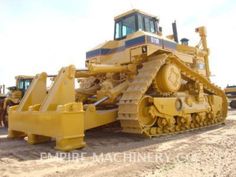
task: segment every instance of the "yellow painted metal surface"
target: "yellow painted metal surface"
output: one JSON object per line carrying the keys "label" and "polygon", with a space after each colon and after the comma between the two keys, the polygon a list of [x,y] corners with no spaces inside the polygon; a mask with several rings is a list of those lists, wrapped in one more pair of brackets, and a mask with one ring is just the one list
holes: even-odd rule
{"label": "yellow painted metal surface", "polygon": [[158,73],[156,78],[156,82],[157,86],[160,90],[160,91],[165,92],[174,92],[178,91],[181,85],[181,75],[180,71],[178,67],[172,64],[168,64],[164,66],[163,66]]}
{"label": "yellow painted metal surface", "polygon": [[56,141],[56,149],[64,151],[67,151],[83,147],[85,146],[84,137],[85,130],[104,125],[116,121],[117,113],[117,109],[114,109],[106,111],[97,111],[94,105],[89,105],[85,112],[83,109],[83,104],[79,102],[77,103],[73,102],[75,98],[74,82],[75,70],[73,66],[69,66],[61,69],[57,77],[55,78],[54,83],[50,90],[46,91],[46,79],[47,77],[46,72],[36,76],[20,105],[12,107],[9,112],[9,138],[20,137],[26,135],[28,140],[28,143],[33,144],[41,143],[49,140],[54,137]]}
{"label": "yellow painted metal surface", "polygon": [[[0,86],[0,95],[1,99],[0,110],[0,126],[3,122],[3,126],[6,127],[8,126],[8,119],[7,112],[9,107],[14,105],[18,105],[20,102],[25,92],[33,79],[33,76],[19,75],[15,77],[16,83],[14,86],[8,87],[9,92],[6,95],[5,90],[5,85]],[[1,92],[3,88],[3,95]],[[26,84],[27,82],[27,86]]]}
{"label": "yellow painted metal surface", "polygon": [[85,122],[85,130],[87,130],[100,126],[108,124],[116,121],[117,114],[118,110],[117,109],[105,110],[100,111],[96,109],[94,105],[89,105],[85,112],[85,118],[84,116]]}
{"label": "yellow painted metal surface", "polygon": [[[208,60],[209,50],[207,46],[206,31],[204,27],[200,27],[195,30],[199,33],[201,45],[191,46],[176,43],[171,37],[167,38],[162,36],[160,30],[155,33],[139,30],[133,32],[120,39],[112,40],[99,45],[89,52],[86,61],[87,70],[76,70],[73,65],[62,68],[54,79],[52,86],[47,91],[46,84],[46,74],[37,75],[19,106],[12,107],[9,113],[9,137],[28,136],[28,143],[35,144],[50,140],[52,138],[56,138],[56,148],[60,150],[67,151],[83,147],[85,145],[84,138],[85,131],[97,127],[111,123],[116,121],[120,121],[123,131],[131,133],[144,134],[151,137],[173,133],[177,133],[192,129],[223,123],[227,115],[227,100],[223,91],[218,87],[210,82],[210,73]],[[154,17],[137,10],[132,10],[115,18],[116,20],[120,18],[127,17],[133,13],[139,13],[146,16]],[[80,88],[74,88],[76,80]]]}
{"label": "yellow painted metal surface", "polygon": [[46,73],[42,73],[37,75],[36,75],[34,79],[31,84],[31,85],[23,98],[20,105],[17,110],[18,111],[27,111],[29,106],[36,105],[36,104],[40,104],[42,102],[46,95],[47,90],[46,89],[46,81],[47,77]]}
{"label": "yellow painted metal surface", "polygon": [[[50,140],[50,138],[56,138],[56,147],[54,148],[64,151],[72,150],[74,149],[83,147],[85,145],[84,138],[84,111],[80,108],[79,110],[77,104],[79,103],[73,103],[75,104],[60,106],[57,111],[44,112],[40,111],[26,111],[18,112],[10,109],[9,116],[9,138],[13,138],[17,137],[22,132],[28,136],[28,142],[31,144],[35,144]],[[67,106],[71,107],[69,110],[64,110],[62,109]],[[72,107],[77,107],[77,109],[72,109]]]}
{"label": "yellow painted metal surface", "polygon": [[234,87],[228,87],[224,89],[225,93],[236,93],[236,86]]}
{"label": "yellow painted metal surface", "polygon": [[236,108],[236,86],[234,85],[230,86],[227,86],[224,90],[226,95],[228,99],[229,106],[234,109]]}
{"label": "yellow painted metal surface", "polygon": [[117,113],[117,109],[106,111],[97,111],[92,105],[84,112],[82,108],[82,104],[76,103],[72,103],[65,105],[59,105],[56,111],[34,111],[34,110],[18,112],[17,110],[18,106],[12,107],[9,113],[9,132],[8,137],[13,138],[20,137],[26,135],[28,138],[28,143],[32,144],[36,144],[51,140],[51,138],[55,138],[56,142],[56,149],[63,151],[68,151],[80,148],[85,146],[84,138],[85,130],[108,124],[116,121]]}

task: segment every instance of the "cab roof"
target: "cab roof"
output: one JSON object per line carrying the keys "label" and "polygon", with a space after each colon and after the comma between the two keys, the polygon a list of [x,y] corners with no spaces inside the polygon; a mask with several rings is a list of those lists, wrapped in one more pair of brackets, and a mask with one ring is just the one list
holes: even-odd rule
{"label": "cab roof", "polygon": [[139,13],[144,15],[147,16],[155,18],[159,19],[158,18],[158,17],[147,13],[137,9],[133,9],[131,10],[126,12],[114,17],[114,20],[116,20],[129,15],[135,13]]}
{"label": "cab roof", "polygon": [[33,79],[35,77],[33,76],[29,76],[23,75],[22,75],[15,76],[15,79]]}

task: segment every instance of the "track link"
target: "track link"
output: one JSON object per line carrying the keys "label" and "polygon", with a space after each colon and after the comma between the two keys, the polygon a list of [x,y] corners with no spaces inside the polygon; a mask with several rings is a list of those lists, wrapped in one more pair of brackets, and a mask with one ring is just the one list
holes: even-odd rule
{"label": "track link", "polygon": [[[223,91],[217,86],[213,84],[205,77],[199,74],[190,68],[186,65],[176,56],[172,54],[161,54],[150,57],[144,64],[143,62],[143,67],[139,70],[138,74],[128,88],[124,93],[121,98],[119,103],[118,118],[120,121],[124,132],[134,133],[138,133],[149,132],[151,128],[149,127],[144,127],[140,126],[138,119],[138,104],[140,100],[145,94],[148,89],[151,85],[156,75],[162,66],[168,62],[174,64],[181,69],[181,74],[190,80],[199,83],[203,85],[204,90],[211,94],[213,94],[221,97],[223,101],[223,106],[221,121],[216,121],[210,125],[202,125],[196,129],[223,123],[227,115],[227,99]],[[192,129],[180,130],[176,130],[171,134],[178,133],[195,129],[197,128],[190,128]],[[157,136],[171,133],[169,132],[160,132],[150,136]]]}

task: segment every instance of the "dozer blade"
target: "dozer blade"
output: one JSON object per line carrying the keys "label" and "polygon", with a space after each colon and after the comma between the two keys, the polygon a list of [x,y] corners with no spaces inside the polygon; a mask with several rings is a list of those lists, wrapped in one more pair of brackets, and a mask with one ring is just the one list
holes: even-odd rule
{"label": "dozer blade", "polygon": [[8,138],[14,138],[27,136],[28,143],[35,144],[45,142],[55,138],[56,142],[56,149],[63,151],[68,151],[84,147],[85,146],[84,135],[85,130],[104,125],[116,121],[117,113],[117,109],[106,110],[102,111],[97,111],[95,105],[87,105],[86,111],[83,110],[83,104],[80,102],[75,102],[75,90],[74,86],[75,68],[71,66],[61,69],[49,91],[46,90],[46,83],[47,75],[44,73],[36,76],[21,102],[18,106],[11,107],[9,111],[9,127]]}

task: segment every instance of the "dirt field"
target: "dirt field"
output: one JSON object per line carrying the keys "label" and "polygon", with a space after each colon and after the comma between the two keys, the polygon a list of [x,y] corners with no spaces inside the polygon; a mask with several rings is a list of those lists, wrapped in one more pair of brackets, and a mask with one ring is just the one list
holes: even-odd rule
{"label": "dirt field", "polygon": [[150,139],[122,133],[116,128],[97,129],[86,133],[86,140],[87,146],[81,150],[77,150],[67,154],[58,152],[53,149],[54,142],[38,145],[29,145],[23,140],[10,140],[6,138],[7,131],[4,129],[0,129],[0,176],[48,176],[52,177],[57,176],[84,176],[88,177],[135,176],[173,176],[177,177],[190,176],[213,176],[225,176],[236,177],[236,112],[231,111],[227,120],[225,126],[216,126],[209,129],[204,129],[171,136],[159,137]]}

